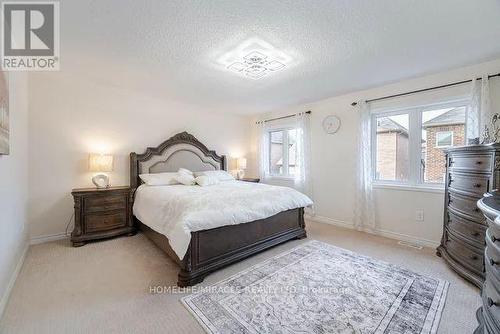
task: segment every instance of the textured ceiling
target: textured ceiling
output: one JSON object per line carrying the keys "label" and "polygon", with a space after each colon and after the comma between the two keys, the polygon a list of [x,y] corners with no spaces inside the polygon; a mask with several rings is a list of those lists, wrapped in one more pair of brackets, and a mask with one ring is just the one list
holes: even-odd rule
{"label": "textured ceiling", "polygon": [[[200,105],[210,110],[221,110],[239,113],[255,113],[320,99],[335,95],[500,57],[500,0],[305,0],[204,1],[64,0],[61,4],[61,69],[65,74],[74,72],[91,80],[127,89],[136,90],[185,103]],[[293,62],[285,69],[260,80],[246,79],[224,69],[216,60],[246,41],[254,38],[261,39],[290,56]]]}

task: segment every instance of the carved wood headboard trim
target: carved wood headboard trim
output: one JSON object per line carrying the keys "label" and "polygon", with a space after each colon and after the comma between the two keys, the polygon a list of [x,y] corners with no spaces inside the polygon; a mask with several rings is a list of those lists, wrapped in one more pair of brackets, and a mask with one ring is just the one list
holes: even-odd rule
{"label": "carved wood headboard trim", "polygon": [[192,135],[187,132],[181,132],[168,139],[156,147],[148,147],[144,153],[138,154],[134,152],[130,153],[130,185],[132,189],[137,188],[141,183],[139,176],[140,171],[139,164],[146,162],[156,156],[161,156],[165,150],[175,145],[182,144],[192,145],[203,153],[207,157],[212,159],[219,164],[221,170],[227,170],[226,161],[226,157],[223,155],[219,156],[215,151],[209,149]]}

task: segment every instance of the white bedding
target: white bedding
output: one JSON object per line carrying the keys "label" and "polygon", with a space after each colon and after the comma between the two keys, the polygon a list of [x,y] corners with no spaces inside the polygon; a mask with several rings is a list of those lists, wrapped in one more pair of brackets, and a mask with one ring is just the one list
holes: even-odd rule
{"label": "white bedding", "polygon": [[313,205],[312,201],[305,195],[291,188],[238,181],[226,181],[216,185],[204,187],[198,186],[173,185],[165,186],[152,186],[142,185],[137,189],[133,209],[134,214],[140,221],[156,231],[163,234],[169,239],[169,243],[180,259],[184,257],[189,245],[192,232],[224,226],[245,223],[269,217],[282,211]]}

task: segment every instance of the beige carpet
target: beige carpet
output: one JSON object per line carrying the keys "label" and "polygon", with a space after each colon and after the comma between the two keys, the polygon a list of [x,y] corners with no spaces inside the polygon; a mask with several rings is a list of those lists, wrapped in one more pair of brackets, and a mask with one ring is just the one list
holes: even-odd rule
{"label": "beige carpet", "polygon": [[[7,308],[0,324],[0,333],[203,333],[202,329],[179,301],[181,294],[150,294],[150,286],[169,286],[176,283],[177,266],[141,234],[132,237],[119,238],[90,244],[80,248],[72,248],[67,241],[54,242],[31,247],[14,288]],[[445,265],[441,259],[435,256],[433,249],[416,250],[398,245],[396,241],[323,224],[308,223],[309,237],[402,266],[424,274],[448,280],[450,284],[447,300],[440,326],[439,333],[471,333],[476,326],[475,312],[480,303],[478,289],[465,282]],[[202,284],[214,283],[245,268],[299,244],[304,240],[289,242],[208,276]]]}

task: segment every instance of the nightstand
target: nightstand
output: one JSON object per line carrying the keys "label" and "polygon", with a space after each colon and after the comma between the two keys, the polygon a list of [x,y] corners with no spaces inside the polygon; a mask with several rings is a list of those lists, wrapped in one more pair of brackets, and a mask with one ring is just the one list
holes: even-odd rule
{"label": "nightstand", "polygon": [[112,187],[100,189],[96,188],[89,188],[73,189],[72,194],[74,199],[75,219],[74,229],[71,235],[72,246],[77,247],[85,245],[87,241],[101,239],[126,234],[131,235],[135,234],[135,227],[133,226],[131,198],[132,194],[130,187],[126,186],[120,187]]}
{"label": "nightstand", "polygon": [[249,182],[258,183],[260,182],[260,178],[241,178],[240,181]]}

